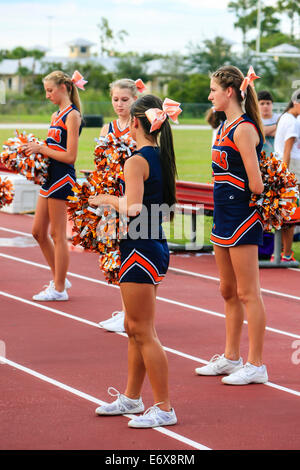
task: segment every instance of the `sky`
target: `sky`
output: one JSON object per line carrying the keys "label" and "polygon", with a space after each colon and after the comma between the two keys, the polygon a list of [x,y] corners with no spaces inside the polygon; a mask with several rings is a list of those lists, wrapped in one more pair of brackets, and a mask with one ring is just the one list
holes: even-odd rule
{"label": "sky", "polygon": [[[176,52],[185,53],[188,43],[199,44],[206,39],[212,39],[218,35],[223,37],[232,43],[234,47],[238,48],[241,42],[241,34],[233,25],[235,18],[233,14],[228,12],[228,7],[229,0],[94,0],[13,0],[7,1],[0,0],[0,49],[11,49],[20,45],[28,49],[38,45],[49,49],[48,55],[61,56],[68,55],[68,42],[78,38],[83,38],[95,44],[91,50],[95,53],[99,51],[99,30],[98,26],[102,17],[107,18],[110,26],[114,32],[126,30],[128,34],[123,43],[119,43],[115,46],[120,52],[135,51],[140,53],[147,52],[156,52],[167,53]],[[275,4],[273,0],[265,0],[264,3]]]}

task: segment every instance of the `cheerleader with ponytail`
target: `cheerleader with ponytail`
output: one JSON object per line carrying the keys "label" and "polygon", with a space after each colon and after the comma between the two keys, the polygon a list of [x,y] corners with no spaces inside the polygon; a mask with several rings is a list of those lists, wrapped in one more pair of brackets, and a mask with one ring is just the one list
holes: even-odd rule
{"label": "cheerleader with ponytail", "polygon": [[46,141],[47,146],[34,143],[28,143],[24,147],[27,154],[40,153],[48,157],[50,161],[47,180],[40,190],[40,194],[38,199],[32,231],[33,236],[37,240],[45,258],[50,267],[53,277],[46,289],[33,296],[33,300],[44,301],[55,301],[68,300],[67,290],[71,284],[66,277],[69,261],[69,254],[66,231],[67,217],[67,207],[66,203],[68,196],[73,194],[72,189],[76,180],[74,164],[77,156],[79,137],[82,125],[80,100],[77,88],[83,89],[86,82],[77,70],[71,77],[61,71],[54,71],[45,77],[43,81],[46,97],[59,108],[57,112],[53,113]]}
{"label": "cheerleader with ponytail", "polygon": [[145,95],[135,101],[131,108],[130,132],[132,137],[136,142],[137,150],[124,164],[124,197],[103,194],[89,199],[89,204],[95,207],[108,204],[113,206],[117,212],[125,214],[129,217],[128,234],[120,243],[121,263],[119,274],[120,287],[125,309],[125,327],[128,337],[128,372],[127,383],[123,394],[110,387],[110,394],[117,397],[113,403],[102,405],[95,412],[102,416],[140,413],[144,411],[144,405],[141,396],[142,387],[147,373],[152,388],[154,403],[146,413],[129,421],[129,427],[139,428],[172,425],[178,421],[170,402],[168,383],[168,366],[167,357],[155,331],[155,309],[157,289],[167,272],[169,261],[168,245],[162,227],[162,213],[158,208],[168,208],[171,219],[176,200],[175,187],[176,167],[172,135],[169,118],[176,120],[181,110],[178,103],[167,99],[162,103],[160,99],[152,95]]}
{"label": "cheerleader with ponytail", "polygon": [[[146,88],[141,79],[134,80],[126,78],[122,78],[114,81],[110,85],[110,92],[112,105],[117,118],[107,124],[105,124],[101,130],[100,137],[104,137],[111,133],[117,138],[121,138],[130,135],[130,131],[129,126],[131,118],[130,112],[131,107],[138,98],[138,94],[143,92]],[[124,322],[125,316],[125,310],[124,303],[121,298],[122,310],[114,311],[112,315],[107,319],[99,322],[100,327],[113,332],[124,332],[125,330]]]}
{"label": "cheerleader with ponytail", "polygon": [[[257,98],[253,81],[258,78],[251,66],[246,77],[235,66],[223,66],[212,75],[210,93],[208,98],[212,103],[216,111],[224,111],[226,119],[219,128],[212,150],[212,164],[214,179],[214,214],[211,241],[214,245],[215,257],[220,275],[220,290],[225,302],[226,328],[226,342],[223,354],[214,356],[208,365],[195,369],[198,375],[229,375],[222,378],[224,384],[241,385],[252,383],[265,383],[268,379],[267,371],[262,359],[265,327],[265,312],[259,284],[258,246],[262,244],[263,232],[262,218],[256,207],[249,206],[252,194],[261,194],[264,189],[259,162],[264,139],[262,122],[260,116]],[[247,361],[244,366],[240,353],[240,342],[244,318],[244,308],[247,314],[248,326],[249,348]]]}

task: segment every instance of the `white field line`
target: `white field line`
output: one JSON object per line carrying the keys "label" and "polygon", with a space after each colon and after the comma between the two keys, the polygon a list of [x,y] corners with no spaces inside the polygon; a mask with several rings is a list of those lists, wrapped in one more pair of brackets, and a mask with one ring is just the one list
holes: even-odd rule
{"label": "white field line", "polygon": [[[100,329],[99,324],[88,320],[81,317],[70,314],[61,310],[56,309],[48,306],[49,305],[39,303],[35,301],[31,301],[27,299],[14,295],[8,293],[0,290],[0,295],[11,299],[16,301],[21,302],[39,309],[48,311],[66,318],[77,321],[90,326],[96,327]],[[164,347],[165,350],[182,357],[202,363],[206,364],[209,362],[197,357],[183,353],[174,349]],[[127,334],[119,332],[117,334],[121,336],[127,337]]]}
{"label": "white field line", "polygon": [[[191,271],[185,270],[179,268],[169,267],[168,269],[171,271],[177,272],[181,274],[188,275],[218,282],[220,280],[219,278]],[[300,297],[285,293],[275,291],[263,288],[261,288],[261,292],[277,296],[284,297],[295,300],[299,300],[300,302]],[[28,233],[14,230],[3,227],[0,227],[0,230],[6,231],[25,236],[30,237],[32,237],[32,235]],[[300,269],[288,268],[289,269],[300,272]]]}
{"label": "white field line", "polygon": [[[181,307],[197,311],[221,318],[225,318],[224,314],[193,305],[162,297],[156,296],[157,300],[168,303]],[[49,266],[27,260],[2,253],[0,253],[0,256],[15,261],[20,262],[44,269],[50,270]],[[79,278],[87,281],[96,283],[118,289],[120,287],[112,284],[107,284],[107,282],[75,273],[67,272],[68,276]],[[266,326],[266,330],[275,333],[294,338],[300,339],[300,335],[282,330]],[[249,324],[245,319],[244,324]]]}
{"label": "white field line", "polygon": [[[61,389],[95,404],[100,405],[106,404],[105,402],[97,398],[49,377],[13,361],[10,360],[2,356],[0,359],[2,364],[6,364],[21,371]],[[198,450],[211,450],[211,449],[199,443],[168,429],[162,427],[152,428],[154,430],[168,436],[169,437],[194,448]],[[124,417],[131,419],[135,416],[134,415],[126,414]]]}
{"label": "white field line", "polygon": [[[157,300],[168,303],[191,310],[197,311],[221,318],[225,318],[224,314],[189,304],[166,298],[157,296]],[[0,256],[15,261],[20,262],[44,269],[50,270],[49,266],[27,260],[2,253],[0,253]],[[96,283],[118,289],[120,287],[112,284],[107,284],[107,282],[75,273],[67,272],[68,276],[79,278],[87,281]],[[275,333],[294,338],[300,339],[300,335],[282,330],[266,326],[266,330]],[[249,324],[245,319],[244,324]]]}
{"label": "white field line", "polygon": [[[49,124],[45,123],[1,123],[0,125],[0,129],[34,129],[47,129],[49,128]],[[175,130],[211,130],[211,127],[208,125],[195,124],[193,125],[184,124],[181,124],[177,125],[172,125],[172,129]]]}
{"label": "white field line", "polygon": [[[204,274],[198,273],[192,271],[184,270],[179,268],[169,267],[168,270],[191,276],[197,277],[209,280],[215,281],[219,281],[221,280],[217,277],[209,276]],[[300,300],[300,297],[289,294],[284,293],[271,290],[263,288],[260,290],[264,293],[270,294],[283,297],[289,298],[295,300]],[[297,271],[296,268],[295,271]]]}
{"label": "white field line", "polygon": [[[35,307],[40,309],[45,310],[76,321],[87,324],[87,325],[99,328],[98,324],[74,315],[52,308],[46,306],[14,295],[1,291],[0,290],[0,295]],[[186,354],[174,349],[163,346],[164,350],[171,353],[187,359],[206,364],[208,364],[208,361],[202,359],[192,355]],[[296,396],[300,396],[300,392],[286,387],[269,382],[268,381],[265,385],[288,393]],[[126,333],[116,333],[121,336],[127,337]]]}

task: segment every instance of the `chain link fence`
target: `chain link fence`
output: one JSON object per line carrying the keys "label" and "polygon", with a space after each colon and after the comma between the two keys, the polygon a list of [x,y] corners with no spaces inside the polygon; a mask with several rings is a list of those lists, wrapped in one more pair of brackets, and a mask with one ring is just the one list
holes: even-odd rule
{"label": "chain link fence", "polygon": [[[3,98],[0,109],[2,115],[12,115],[20,118],[25,115],[33,115],[48,116],[58,109],[53,104],[47,101],[19,100],[7,98]],[[113,116],[114,112],[110,101],[82,101],[83,115],[102,115],[104,118]],[[182,118],[203,118],[207,110],[211,107],[211,103],[180,103],[183,111],[181,117]],[[274,103],[273,106],[274,112],[282,113],[288,103]]]}

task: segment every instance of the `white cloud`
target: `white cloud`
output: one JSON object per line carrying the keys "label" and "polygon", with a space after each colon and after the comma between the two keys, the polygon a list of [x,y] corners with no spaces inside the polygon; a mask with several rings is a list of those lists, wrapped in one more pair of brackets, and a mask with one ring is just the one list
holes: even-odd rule
{"label": "white cloud", "polygon": [[192,7],[196,9],[200,9],[207,8],[217,10],[225,10],[227,7],[228,2],[229,4],[229,0],[214,0],[210,2],[206,0],[173,0],[174,3],[176,3],[184,5],[187,7]]}
{"label": "white cloud", "polygon": [[81,37],[99,44],[99,31],[97,27],[102,16],[106,17],[114,32],[124,29],[129,33],[123,44],[118,44],[119,49],[123,51],[129,50],[161,52],[182,51],[190,41],[197,43],[217,35],[223,35],[224,29],[224,21],[226,21],[226,36],[233,38],[239,38],[239,33],[234,31],[232,17],[227,10],[227,1],[221,0],[213,0],[208,8],[206,0],[94,0],[77,1],[63,0],[58,4],[48,0],[41,2],[36,2],[32,0],[4,2],[0,0],[1,6],[0,41],[0,47],[9,49],[21,45],[28,48],[38,44],[47,47],[50,41],[55,55],[67,54],[68,50],[66,43],[73,39]]}

